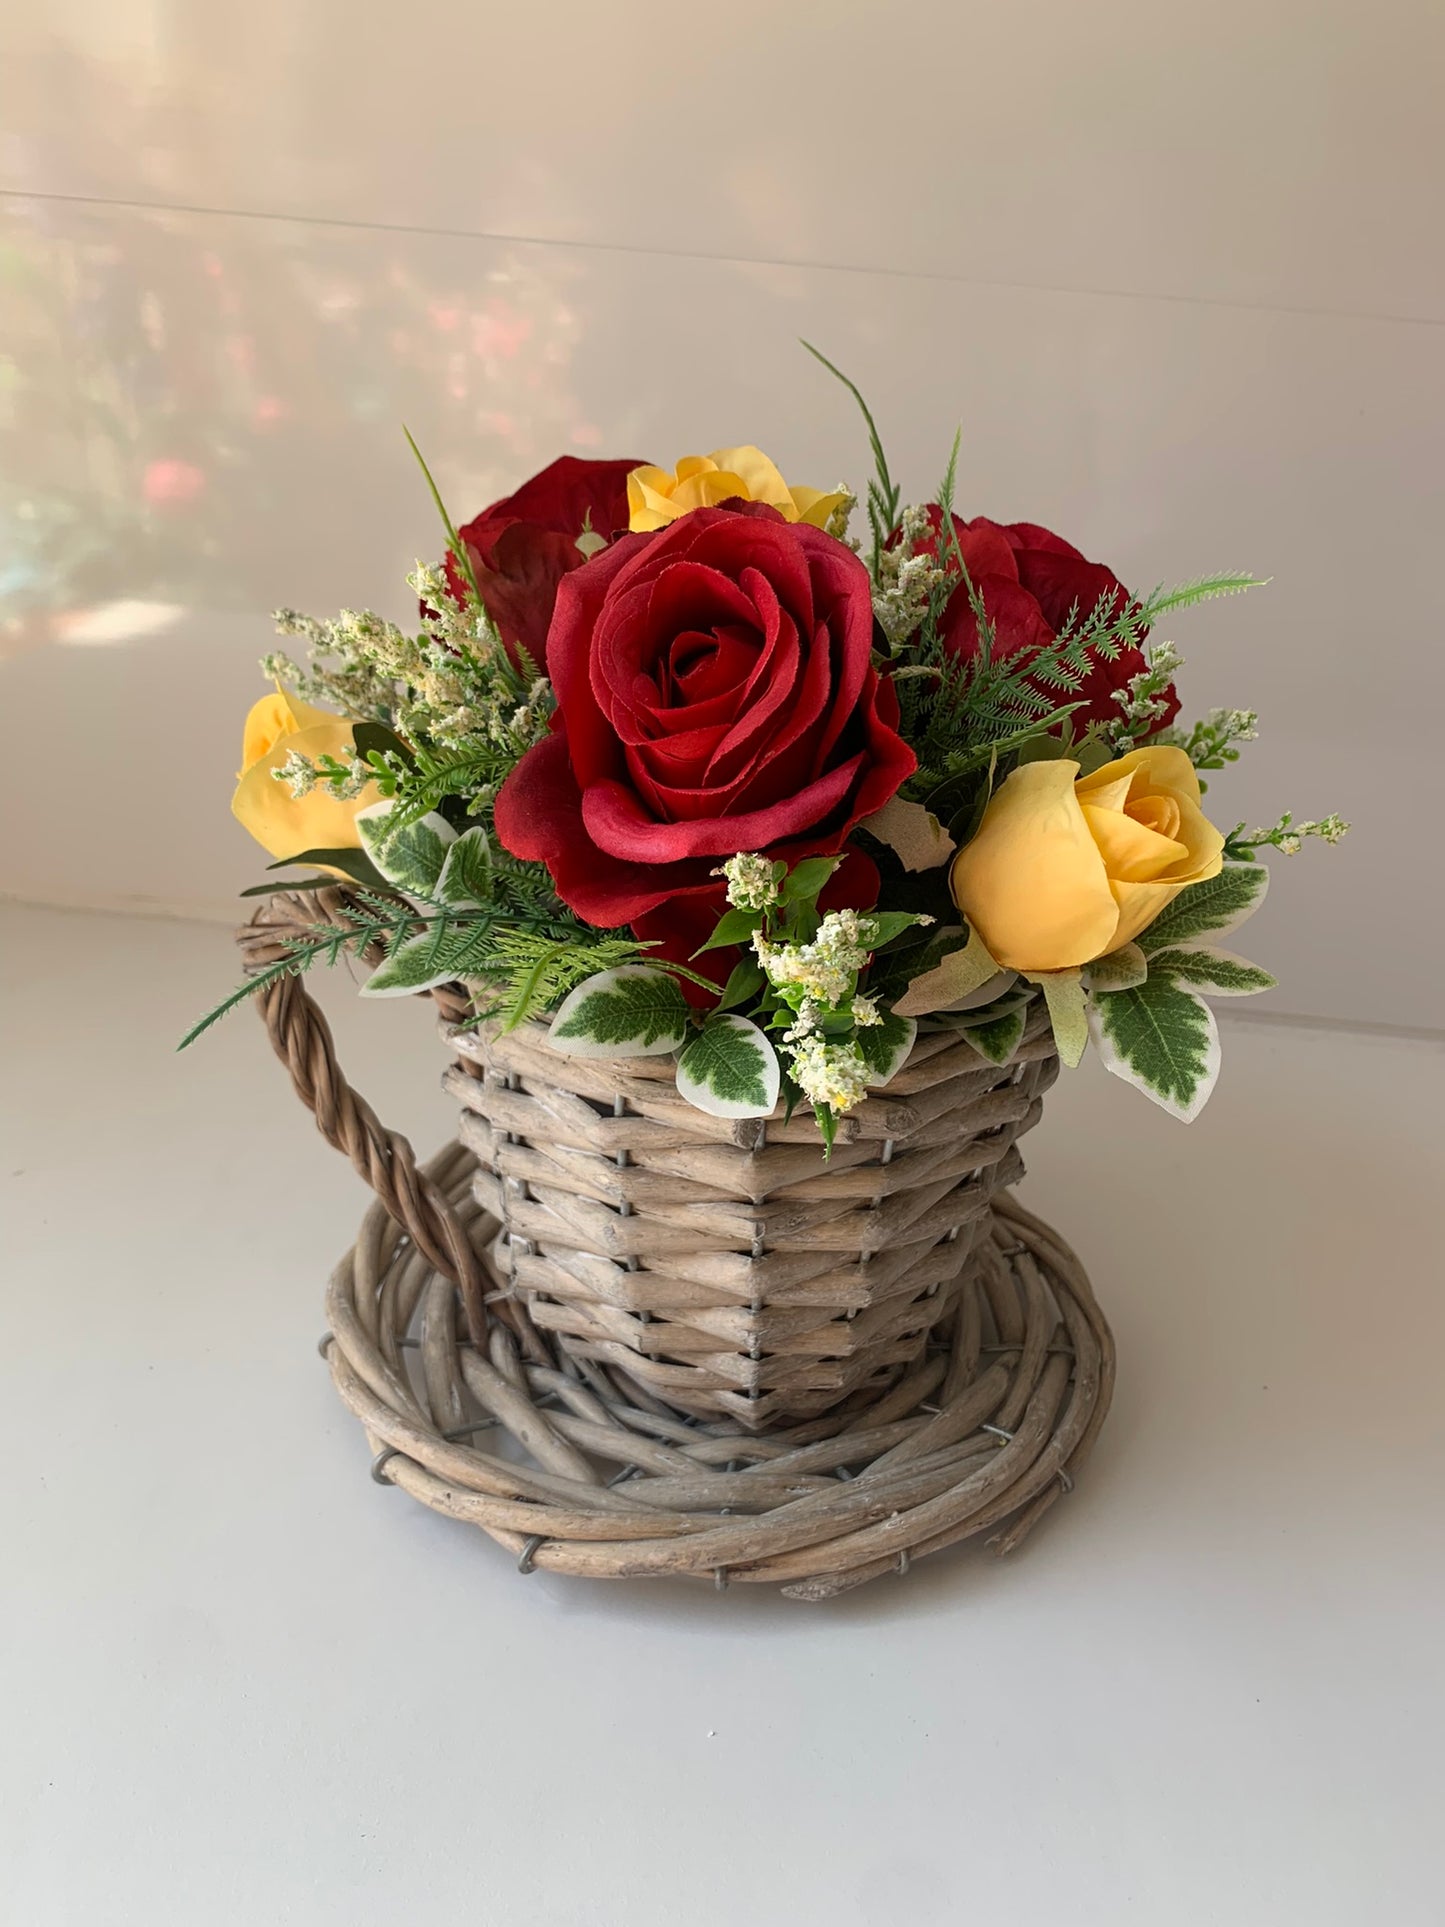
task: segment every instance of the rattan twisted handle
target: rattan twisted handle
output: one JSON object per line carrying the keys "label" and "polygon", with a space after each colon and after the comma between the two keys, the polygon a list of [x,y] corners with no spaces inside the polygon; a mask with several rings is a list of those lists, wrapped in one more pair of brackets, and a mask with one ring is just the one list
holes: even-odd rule
{"label": "rattan twisted handle", "polygon": [[[446,1194],[419,1168],[409,1139],[385,1127],[340,1071],[328,1022],[298,976],[285,976],[265,986],[256,999],[274,1050],[288,1068],[294,1088],[328,1142],[348,1156],[392,1218],[409,1236],[432,1268],[459,1288],[472,1341],[480,1346],[484,1341],[488,1315],[483,1298],[492,1284],[473,1243]],[[287,941],[322,924],[353,928],[351,898],[342,886],[296,895],[282,892],[269,897],[235,936],[248,972],[259,969],[285,955]],[[431,993],[445,1015],[456,1021],[466,1013],[461,992],[445,988]]]}

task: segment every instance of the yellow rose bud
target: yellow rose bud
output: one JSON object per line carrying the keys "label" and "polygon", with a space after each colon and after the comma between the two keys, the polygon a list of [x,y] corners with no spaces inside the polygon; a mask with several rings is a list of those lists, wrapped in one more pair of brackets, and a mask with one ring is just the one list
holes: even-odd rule
{"label": "yellow rose bud", "polygon": [[338,799],[328,785],[321,784],[299,799],[272,774],[295,752],[313,762],[326,754],[341,760],[354,743],[352,722],[279,690],[254,704],[246,717],[241,770],[231,809],[240,824],[276,859],[291,857],[313,848],[335,849],[361,847],[355,821],[357,812],[381,797],[375,783],[370,781],[356,798]]}
{"label": "yellow rose bud", "polygon": [[845,497],[842,491],[825,492],[801,487],[790,488],[775,465],[755,446],[719,449],[707,456],[688,456],[679,461],[675,473],[647,465],[630,472],[627,481],[631,531],[642,532],[657,530],[691,510],[736,498],[765,503],[777,509],[787,522],[823,527],[833,510]]}
{"label": "yellow rose bud", "polygon": [[977,835],[958,853],[950,872],[954,900],[1000,966],[1030,973],[1079,967],[1135,939],[1187,885],[1215,876],[1222,867],[1223,837],[1201,812],[1198,777],[1184,750],[1171,746],[1141,748],[1079,779],[1076,761],[1033,761],[1014,770],[990,799]]}

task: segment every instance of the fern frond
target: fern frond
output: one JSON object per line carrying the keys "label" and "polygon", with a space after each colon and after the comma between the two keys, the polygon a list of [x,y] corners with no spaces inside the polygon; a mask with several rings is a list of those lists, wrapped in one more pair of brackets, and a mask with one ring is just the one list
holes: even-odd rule
{"label": "fern frond", "polygon": [[1227,572],[1223,574],[1199,577],[1166,590],[1161,584],[1142,604],[1139,617],[1141,624],[1152,625],[1161,616],[1181,608],[1186,608],[1211,599],[1243,593],[1253,588],[1267,586],[1271,578],[1256,578],[1245,572]]}

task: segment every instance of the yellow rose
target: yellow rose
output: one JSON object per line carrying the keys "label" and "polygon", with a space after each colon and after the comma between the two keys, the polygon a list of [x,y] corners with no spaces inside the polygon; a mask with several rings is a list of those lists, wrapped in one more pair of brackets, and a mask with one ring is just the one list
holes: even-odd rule
{"label": "yellow rose", "polygon": [[632,471],[627,479],[631,531],[642,532],[657,530],[691,510],[735,498],[766,503],[777,509],[787,522],[823,527],[835,507],[845,498],[843,491],[824,492],[802,487],[790,488],[775,465],[755,446],[718,449],[708,456],[688,456],[679,461],[675,473],[647,465]]}
{"label": "yellow rose", "polygon": [[1182,748],[1143,747],[1079,779],[1077,763],[1066,760],[1033,761],[1014,770],[990,799],[977,835],[956,855],[950,876],[954,900],[1000,966],[1030,973],[1078,967],[1133,941],[1187,885],[1215,876],[1222,867],[1223,837],[1200,811],[1200,788],[1194,768]]}
{"label": "yellow rose", "polygon": [[296,799],[286,784],[271,775],[294,751],[312,761],[327,754],[340,759],[353,745],[352,722],[279,690],[253,704],[244,726],[242,766],[231,809],[239,822],[275,858],[287,858],[314,848],[349,848],[361,846],[355,822],[357,812],[380,798],[375,784],[369,782],[358,797],[340,801],[325,784]]}

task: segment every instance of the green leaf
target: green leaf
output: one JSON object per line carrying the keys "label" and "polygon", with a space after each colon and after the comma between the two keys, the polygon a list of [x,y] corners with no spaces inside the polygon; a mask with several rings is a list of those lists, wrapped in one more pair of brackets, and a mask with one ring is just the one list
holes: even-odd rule
{"label": "green leaf", "polygon": [[1151,976],[1144,984],[1128,990],[1096,995],[1090,1001],[1089,1028],[1105,1068],[1144,1091],[1152,1100],[1186,1122],[1196,1116],[1212,1091],[1219,1069],[1219,1042],[1213,1014],[1201,999],[1172,980]]}
{"label": "green leaf", "polygon": [[1071,753],[1060,737],[1041,732],[1027,736],[1020,745],[1016,753],[1016,764],[1020,766],[1038,761],[1059,760]]}
{"label": "green leaf", "polygon": [[474,938],[461,953],[461,961],[457,961],[460,944],[437,940],[436,933],[429,932],[402,943],[378,965],[361,989],[361,996],[374,998],[411,995],[454,980],[464,972],[462,966],[476,963]]}
{"label": "green leaf", "polygon": [[355,821],[365,849],[388,883],[411,897],[434,902],[450,844],[456,840],[456,831],[435,811],[397,829],[389,829],[387,820],[395,806],[388,799],[358,812]]}
{"label": "green leaf", "polygon": [[922,872],[942,866],[954,852],[954,844],[937,817],[923,805],[895,795],[891,800],[859,826],[895,852],[907,872]]}
{"label": "green leaf", "polygon": [[591,512],[590,506],[584,512],[583,526],[575,541],[575,546],[585,559],[590,560],[592,556],[607,546],[609,538],[592,527]]}
{"label": "green leaf", "polygon": [[800,344],[851,393],[865,420],[876,473],[868,485],[868,512],[873,540],[872,571],[876,580],[879,554],[896,521],[900,498],[900,488],[893,482],[876,424],[859,388],[813,345],[804,340]]}
{"label": "green leaf", "polygon": [[1013,1056],[1023,1036],[1027,1021],[1028,1009],[1025,1003],[981,1023],[969,1026],[966,1031],[967,1040],[982,1056],[995,1065],[1005,1065]]}
{"label": "green leaf", "polygon": [[338,879],[330,875],[320,875],[251,886],[238,893],[241,898],[259,897],[290,892],[304,894],[328,887],[336,887]]}
{"label": "green leaf", "polygon": [[[986,998],[979,992],[980,1001],[963,1008],[934,1013],[930,1021],[953,1030],[966,1031],[989,1024],[1021,1009],[1026,1013],[1033,995],[1033,990],[1010,988]],[[1002,973],[1012,985],[1014,973]]]}
{"label": "green leaf", "polygon": [[902,1067],[912,1048],[919,1027],[915,1019],[898,1016],[896,1012],[885,1012],[879,1025],[858,1026],[854,1040],[861,1055],[873,1074],[869,1079],[870,1087],[884,1087]]}
{"label": "green leaf", "polygon": [[1042,988],[1048,1009],[1056,1047],[1062,1063],[1069,1068],[1077,1067],[1087,1046],[1089,1034],[1081,970],[1074,968],[1055,971],[1025,974],[1028,979]]}
{"label": "green leaf", "polygon": [[1150,964],[1139,944],[1129,943],[1117,950],[1095,960],[1085,967],[1084,975],[1087,988],[1091,991],[1114,991],[1132,988],[1145,981],[1150,971]]}
{"label": "green leaf", "polygon": [[484,607],[479,585],[471,555],[453,523],[429,468],[409,430],[403,425],[403,433],[420,468],[448,537],[448,546],[459,569],[470,585],[479,609]]}
{"label": "green leaf", "polygon": [[680,1053],[676,1087],[687,1101],[710,1115],[734,1118],[767,1116],[777,1103],[780,1089],[780,1065],[773,1047],[758,1026],[733,1013],[714,1014]]}
{"label": "green leaf", "polygon": [[734,908],[730,908],[724,912],[707,941],[693,953],[694,958],[714,949],[733,946],[750,944],[753,933],[762,926],[762,913]]}
{"label": "green leaf", "polygon": [[1258,908],[1268,889],[1269,871],[1260,864],[1226,863],[1216,877],[1186,887],[1138,939],[1146,954],[1208,936],[1222,935],[1234,929]]}
{"label": "green leaf", "polygon": [[822,1137],[824,1161],[828,1162],[836,1138],[837,1116],[830,1106],[822,1104],[813,1104],[814,1114]]}
{"label": "green leaf", "polygon": [[1149,976],[1173,979],[1206,996],[1239,996],[1256,994],[1276,987],[1277,981],[1268,972],[1225,950],[1202,946],[1173,946],[1155,953],[1149,962]]}
{"label": "green leaf", "polygon": [[925,924],[927,920],[919,914],[897,911],[869,912],[861,921],[871,929],[871,939],[864,934],[872,949],[880,949],[913,927]]}
{"label": "green leaf", "polygon": [[447,847],[442,868],[435,889],[435,900],[449,906],[472,905],[480,906],[488,901],[492,892],[492,873],[490,843],[485,829],[479,825],[466,831]]}
{"label": "green leaf", "polygon": [[937,967],[913,979],[904,995],[895,1002],[894,1009],[899,1016],[922,1016],[940,1010],[973,992],[1000,972],[975,929],[970,935],[967,944],[945,957]]}
{"label": "green leaf", "polygon": [[584,1057],[621,1057],[661,1055],[679,1048],[687,1035],[692,1014],[675,977],[651,965],[627,965],[595,974],[576,987],[561,1003],[549,1032],[549,1042],[562,1053]]}
{"label": "green leaf", "polygon": [[355,747],[364,761],[369,761],[374,754],[384,755],[391,754],[410,760],[411,752],[401,738],[383,724],[364,719],[355,722],[352,727],[352,734]]}
{"label": "green leaf", "polygon": [[790,907],[813,904],[842,860],[841,856],[822,856],[803,859],[791,870],[781,886],[780,899],[783,905]]}
{"label": "green leaf", "polygon": [[724,1010],[749,1003],[761,992],[766,982],[765,974],[754,957],[745,954],[734,966],[723,989],[718,1008]]}
{"label": "green leaf", "polygon": [[[342,872],[353,880],[375,889],[385,889],[388,882],[363,849],[353,847],[309,849],[267,865],[268,872],[303,863],[326,865]],[[284,883],[280,888],[295,887]]]}

